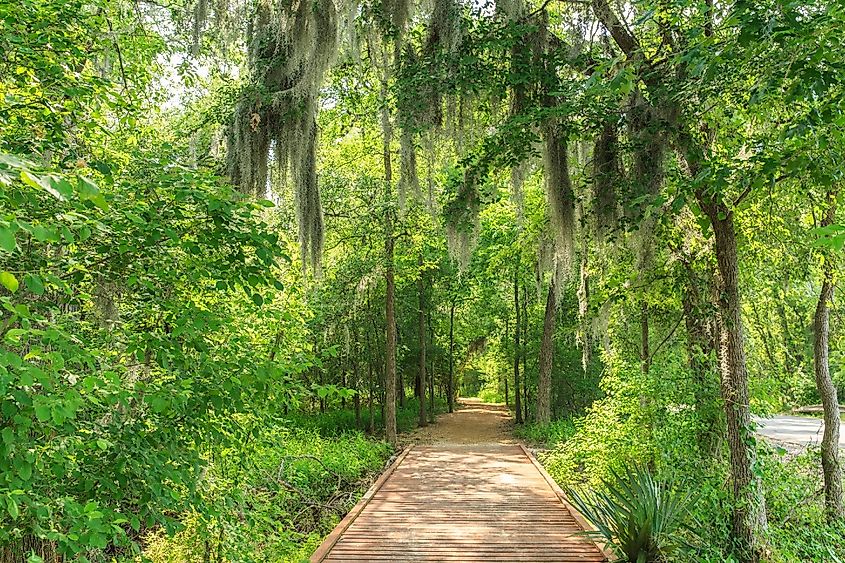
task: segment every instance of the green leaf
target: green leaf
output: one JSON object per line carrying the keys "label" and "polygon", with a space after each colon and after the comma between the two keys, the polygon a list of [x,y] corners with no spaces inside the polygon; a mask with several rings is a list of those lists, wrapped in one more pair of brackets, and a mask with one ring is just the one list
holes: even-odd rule
{"label": "green leaf", "polygon": [[108,204],[97,186],[90,179],[83,177],[79,177],[78,188],[80,199],[91,202],[104,211],[108,211]]}
{"label": "green leaf", "polygon": [[59,192],[55,191],[45,179],[26,170],[22,170],[20,174],[21,181],[25,184],[31,187],[47,191],[56,198],[62,200],[63,198]]}
{"label": "green leaf", "polygon": [[45,289],[41,277],[35,274],[27,274],[24,279],[25,285],[30,291],[36,295],[42,295]]}
{"label": "green leaf", "polygon": [[12,293],[15,293],[19,287],[19,283],[17,279],[14,275],[7,271],[0,271],[0,282],[6,289]]}
{"label": "green leaf", "polygon": [[34,402],[34,408],[36,416],[40,422],[48,422],[51,418],[51,413],[49,405],[43,402],[36,399],[36,402]]}
{"label": "green leaf", "polygon": [[59,194],[58,198],[66,200],[71,198],[73,194],[73,186],[66,179],[55,176],[49,176],[45,178],[49,188],[45,188],[52,194]]}
{"label": "green leaf", "polygon": [[19,476],[25,481],[29,481],[32,475],[32,465],[26,462],[25,462],[17,468]]}
{"label": "green leaf", "polygon": [[9,514],[13,520],[17,519],[19,515],[19,507],[17,503],[13,497],[9,496],[7,499],[7,506]]}
{"label": "green leaf", "polygon": [[7,227],[0,226],[0,248],[8,252],[13,252],[16,247],[16,242],[15,235],[11,228]]}
{"label": "green leaf", "polygon": [[258,306],[259,306],[263,305],[264,301],[263,297],[259,294],[255,292],[252,296],[252,301]]}

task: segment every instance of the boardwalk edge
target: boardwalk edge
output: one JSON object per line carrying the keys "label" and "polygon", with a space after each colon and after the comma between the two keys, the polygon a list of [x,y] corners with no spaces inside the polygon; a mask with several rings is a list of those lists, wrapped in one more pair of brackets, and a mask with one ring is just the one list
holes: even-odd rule
{"label": "boardwalk edge", "polygon": [[405,448],[402,452],[390,465],[371,486],[357,503],[324,540],[311,556],[310,563],[318,563],[322,562],[344,533],[351,525],[400,464],[404,461],[405,457],[410,453],[414,446],[412,445]]}
{"label": "boardwalk edge", "polygon": [[[525,455],[539,472],[561,502],[571,514],[581,528],[585,531],[596,531],[596,528],[588,521],[584,517],[569,501],[565,493],[537,459],[535,455],[523,445],[519,443],[519,446]],[[608,561],[614,561],[619,558],[612,550],[610,544],[597,542],[593,537],[587,538],[595,545]]]}

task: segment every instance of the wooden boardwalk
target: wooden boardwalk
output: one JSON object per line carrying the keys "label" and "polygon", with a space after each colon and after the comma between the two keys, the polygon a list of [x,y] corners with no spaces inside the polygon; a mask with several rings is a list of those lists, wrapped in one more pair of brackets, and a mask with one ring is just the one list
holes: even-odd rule
{"label": "wooden boardwalk", "polygon": [[414,446],[404,451],[311,557],[311,562],[364,561],[486,561],[593,563],[608,561],[607,554],[588,538],[580,534],[586,524],[581,517],[565,500],[561,491],[531,455],[520,445],[473,445]]}

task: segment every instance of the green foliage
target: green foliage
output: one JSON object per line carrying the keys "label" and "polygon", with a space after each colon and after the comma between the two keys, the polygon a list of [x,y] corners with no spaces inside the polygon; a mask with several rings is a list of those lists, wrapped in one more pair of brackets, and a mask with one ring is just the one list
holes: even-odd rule
{"label": "green foliage", "polygon": [[332,422],[320,422],[329,415],[313,415],[293,422],[284,420],[266,427],[251,438],[247,448],[224,450],[215,455],[207,472],[206,503],[215,510],[192,513],[185,518],[185,529],[170,538],[160,530],[152,531],[145,540],[144,556],[156,563],[200,563],[211,557],[231,561],[300,561],[307,557],[344,514],[351,508],[384,465],[392,450],[386,443],[367,439],[361,432],[346,429],[341,433],[324,436],[311,429],[301,427],[309,417],[314,426],[324,427]]}
{"label": "green foliage", "polygon": [[[823,266],[832,265],[834,282],[842,275],[843,228],[839,217],[820,228],[830,190],[842,183],[845,12],[838,2],[630,2],[618,14],[624,25],[608,35],[601,3],[498,2],[494,10],[447,0],[414,15],[410,2],[231,3],[22,0],[0,6],[0,560],[100,560],[137,557],[142,543],[155,561],[303,559],[391,452],[352,428],[383,425],[385,364],[386,236],[392,237],[399,371],[405,393],[412,394],[423,346],[438,408],[449,387],[490,400],[514,402],[514,359],[529,419],[537,396],[543,297],[552,272],[550,242],[560,234],[541,186],[563,181],[559,165],[565,155],[572,184],[575,276],[559,286],[551,396],[556,423],[520,427],[521,437],[552,448],[543,460],[561,484],[592,483],[602,494],[643,499],[640,525],[658,513],[658,500],[681,501],[658,482],[686,483],[700,493],[691,515],[701,528],[695,561],[737,561],[730,514],[741,504],[731,491],[716,346],[723,328],[713,224],[730,220],[735,230],[750,409],[765,414],[820,400],[814,377],[812,324]],[[772,561],[844,559],[842,526],[823,522],[817,454],[782,457],[751,438],[772,524],[767,540]],[[842,301],[831,303],[831,373],[844,395]],[[539,163],[538,132],[554,128],[567,151]],[[599,202],[594,149],[603,130],[608,171]],[[419,401],[410,398],[397,414],[400,430],[414,427]],[[414,194],[409,202],[392,199],[397,169]],[[324,276],[305,275],[301,262],[323,259]],[[249,199],[219,177],[227,164]],[[654,470],[652,482],[628,470],[644,463]],[[417,332],[420,302],[427,332]],[[347,407],[357,399],[361,420]],[[514,289],[524,308],[514,312]]]}
{"label": "green foliage", "polygon": [[493,389],[489,387],[485,387],[480,390],[478,394],[478,398],[482,401],[486,403],[499,403],[503,402],[504,398],[497,389]]}
{"label": "green foliage", "polygon": [[576,433],[576,427],[574,421],[569,418],[561,418],[563,419],[554,420],[549,423],[528,423],[521,426],[517,426],[514,431],[515,435],[529,443],[537,445],[541,447],[553,449],[570,439]]}
{"label": "green foliage", "polygon": [[[308,413],[292,413],[281,418],[286,424],[292,427],[313,431],[324,437],[340,436],[355,428],[356,424],[354,411],[348,408],[333,408],[318,416]],[[401,432],[407,432],[417,427],[419,408],[419,402],[417,398],[410,397],[406,401],[404,406],[397,406],[397,429]],[[383,425],[379,405],[375,405],[373,410],[374,430],[381,432]],[[365,426],[369,419],[370,413],[368,405],[362,404],[361,411],[361,418]],[[437,398],[435,402],[435,413],[444,412],[444,402],[442,398]]]}
{"label": "green foliage", "polygon": [[669,485],[658,482],[647,468],[632,465],[623,475],[611,470],[611,479],[602,479],[602,489],[594,491],[582,491],[572,488],[567,489],[567,495],[576,508],[591,522],[596,526],[596,535],[615,546],[625,563],[652,563],[688,552],[688,548],[681,539],[679,533],[683,526],[690,506],[695,502],[689,493],[676,491]]}
{"label": "green foliage", "polygon": [[86,177],[53,174],[17,158],[3,157],[0,167],[2,222],[16,243],[3,250],[4,285],[0,385],[0,411],[3,421],[0,491],[5,509],[0,516],[0,545],[35,538],[55,545],[58,553],[69,556],[113,545],[130,547],[140,530],[159,525],[171,530],[179,526],[179,512],[204,504],[197,487],[202,480],[203,452],[212,444],[239,442],[255,428],[230,417],[234,413],[251,413],[254,421],[266,415],[262,400],[291,404],[289,376],[307,366],[303,357],[287,356],[284,364],[266,361],[270,337],[231,332],[232,319],[247,315],[261,320],[269,330],[278,330],[286,322],[273,307],[256,308],[253,296],[265,294],[269,303],[278,283],[271,269],[287,259],[277,237],[256,217],[260,207],[243,200],[205,174],[174,166],[160,157],[138,154],[134,170],[104,179],[109,189],[101,189]]}

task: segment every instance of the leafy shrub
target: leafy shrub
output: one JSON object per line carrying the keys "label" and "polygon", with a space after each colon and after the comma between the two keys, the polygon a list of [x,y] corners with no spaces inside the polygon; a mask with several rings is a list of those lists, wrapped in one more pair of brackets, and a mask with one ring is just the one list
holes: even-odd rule
{"label": "leafy shrub", "polygon": [[482,402],[489,403],[500,403],[504,401],[504,399],[498,389],[488,385],[486,385],[478,392],[478,397]]}
{"label": "leafy shrub", "polygon": [[[137,153],[124,171],[100,167],[100,186],[78,173],[60,175],[15,157],[0,155],[0,307],[5,313],[0,333],[0,556],[16,559],[34,551],[69,558],[101,559],[105,553],[133,553],[136,539],[151,528],[177,529],[183,512],[202,509],[201,484],[211,449],[224,450],[249,438],[252,427],[300,392],[292,376],[309,366],[308,356],[286,350],[269,362],[268,346],[284,326],[295,339],[297,323],[281,314],[272,299],[281,291],[274,266],[287,260],[281,241],[258,216],[263,206],[248,201],[207,173],[176,166],[164,155]],[[248,319],[254,331],[240,331],[236,320]]]}
{"label": "leafy shrub", "polygon": [[327,437],[312,429],[305,429],[283,423],[263,430],[246,445],[218,457],[209,469],[204,485],[207,504],[216,508],[208,512],[187,514],[184,529],[170,538],[162,529],[149,534],[144,555],[154,563],[201,563],[209,556],[227,561],[260,562],[300,561],[306,558],[346,512],[350,509],[382,468],[392,451],[388,444],[368,439],[358,430]]}
{"label": "leafy shrub", "polygon": [[567,494],[572,502],[597,529],[595,533],[612,544],[626,563],[649,563],[663,560],[668,556],[678,554],[689,547],[680,539],[680,532],[688,513],[688,506],[693,503],[689,494],[680,493],[657,481],[648,470],[642,467],[628,468],[623,477],[612,470],[613,479],[602,479],[603,488],[592,492],[569,488]]}
{"label": "leafy shrub", "polygon": [[516,427],[514,431],[516,436],[532,444],[548,448],[553,448],[565,442],[574,434],[576,429],[574,421],[570,418],[551,421],[550,423],[529,423]]}

